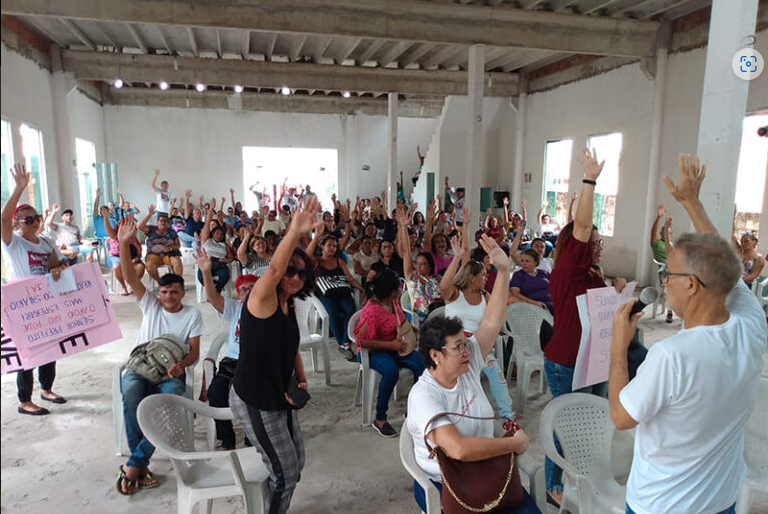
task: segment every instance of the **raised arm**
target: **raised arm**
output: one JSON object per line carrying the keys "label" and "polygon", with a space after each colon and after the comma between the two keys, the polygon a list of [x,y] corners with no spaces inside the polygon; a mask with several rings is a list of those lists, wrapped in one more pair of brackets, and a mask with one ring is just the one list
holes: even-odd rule
{"label": "raised arm", "polygon": [[436,203],[440,201],[440,197],[438,194],[437,199],[433,198],[430,203],[427,209],[426,223],[424,241],[424,251],[428,252],[432,251],[431,243],[434,221],[435,221]]}
{"label": "raised arm", "polygon": [[50,211],[46,215],[44,221],[44,225],[52,230],[56,230],[56,224],[54,221],[55,215],[59,212],[60,208],[59,204],[54,203]]}
{"label": "raised arm", "polygon": [[519,247],[523,232],[522,222],[518,222],[517,225],[513,226],[513,230],[515,230],[515,235],[511,245],[509,254],[512,261],[518,266],[522,266],[519,253]]}
{"label": "raised arm", "polygon": [[[149,220],[155,212],[155,205],[149,205],[147,214],[145,215],[139,223],[137,228],[143,232],[148,234],[149,229],[147,224]],[[105,227],[107,224],[109,220],[105,220]]]}
{"label": "raised arm", "polygon": [[93,202],[93,216],[96,217],[100,216],[100,199],[102,192],[101,188],[97,188],[96,193],[96,195]]}
{"label": "raised arm", "polygon": [[659,232],[659,227],[663,218],[666,213],[664,206],[660,204],[657,210],[657,215],[654,221],[651,229],[650,240],[650,244],[653,245],[657,241]]}
{"label": "raised arm", "polygon": [[543,201],[541,207],[538,212],[536,216],[536,223],[537,225],[542,223],[542,216],[548,205],[548,204],[547,200]]}
{"label": "raised arm", "polygon": [[493,239],[483,234],[480,244],[489,256],[491,262],[498,270],[492,293],[488,301],[484,315],[475,333],[475,337],[480,347],[483,361],[491,351],[504,321],[508,294],[508,287],[510,276],[510,259]]}
{"label": "raised arm", "polygon": [[135,294],[137,302],[141,300],[146,290],[140,279],[136,275],[133,263],[130,256],[130,244],[135,234],[137,228],[135,223],[133,214],[129,214],[119,221],[117,235],[118,235],[120,260],[121,268],[125,282],[131,287]]}
{"label": "raised arm", "polygon": [[[230,193],[231,205],[234,211],[236,203],[234,196],[234,188],[230,188],[229,191]],[[224,206],[224,205],[222,201],[222,210]],[[253,189],[250,190],[253,192]]]}
{"label": "raised arm", "polygon": [[440,283],[440,295],[447,304],[453,301],[458,297],[458,290],[453,283],[457,272],[462,262],[465,253],[462,239],[458,236],[454,236],[450,242],[453,253],[453,257],[450,264],[444,273]]}
{"label": "raised arm", "polygon": [[579,192],[573,191],[569,202],[567,218],[567,224],[573,221],[575,216],[574,215],[574,208],[576,201],[579,197]]}
{"label": "raised arm", "polygon": [[224,298],[216,289],[211,272],[211,260],[204,248],[201,246],[197,248],[197,255],[196,260],[203,279],[203,283],[208,301],[219,314],[223,313],[224,309]]}
{"label": "raised arm", "polygon": [[486,211],[486,215],[483,221],[483,228],[486,233],[490,229],[489,222],[492,215],[492,210],[493,209],[489,208]]}
{"label": "raised arm", "polygon": [[699,163],[698,157],[680,154],[678,159],[679,173],[679,181],[676,186],[666,174],[663,178],[673,197],[684,206],[692,221],[697,232],[717,234],[717,230],[710,220],[699,198],[699,191],[706,173],[706,166]]}
{"label": "raised arm", "polygon": [[121,189],[118,189],[119,208],[122,209],[122,207],[124,203],[124,198]]}
{"label": "raised arm", "polygon": [[596,152],[585,148],[582,152],[578,159],[584,170],[584,179],[582,184],[581,199],[578,204],[576,215],[574,220],[573,237],[581,242],[588,242],[591,236],[593,223],[592,220],[593,214],[594,194],[596,185],[596,181],[602,171],[605,161],[598,162]]}
{"label": "raised arm", "polygon": [[243,266],[247,266],[247,250],[253,236],[250,234],[243,238],[237,250],[237,259]]}
{"label": "raised arm", "polygon": [[509,199],[508,197],[504,197],[503,202],[503,208],[504,214],[503,212],[504,220],[504,228],[508,227],[509,223],[508,208],[509,203]]}
{"label": "raised arm", "polygon": [[524,224],[527,222],[527,202],[524,198],[522,201],[521,199],[521,212],[522,220]]}
{"label": "raised arm", "polygon": [[188,188],[185,192],[184,201],[184,216],[185,220],[188,219],[191,214],[191,205],[190,201],[189,201],[192,195],[192,191]]}
{"label": "raised arm", "polygon": [[151,182],[151,186],[153,190],[154,191],[158,189],[156,183],[157,180],[160,174],[160,171],[161,170],[157,169],[154,171],[154,175]]}
{"label": "raised arm", "polygon": [[204,225],[201,231],[200,238],[200,244],[202,245],[210,236],[210,223],[213,218],[213,213],[215,210],[216,200],[215,198],[211,198],[208,209],[205,216]]}
{"label": "raised arm", "polygon": [[314,254],[315,250],[319,243],[323,233],[324,229],[324,224],[323,220],[315,220],[314,225],[314,235],[311,240],[306,249],[306,253],[312,258],[314,259]]}
{"label": "raised arm", "polygon": [[410,248],[409,239],[407,233],[407,213],[401,208],[397,213],[398,230],[396,240],[396,246],[397,252],[400,256],[403,262],[404,277],[408,281],[412,275],[414,271],[412,258],[410,252]]}
{"label": "raised arm", "polygon": [[670,235],[670,230],[673,220],[671,216],[665,220],[663,229],[662,229],[664,233],[665,251],[668,256],[673,250],[673,246]]}
{"label": "raised arm", "polygon": [[27,173],[25,164],[17,162],[11,172],[15,185],[14,189],[9,198],[3,207],[1,217],[0,232],[4,243],[10,244],[12,238],[14,221],[13,215],[17,205],[23,193],[27,188],[29,181],[31,177],[31,173]]}
{"label": "raised arm", "polygon": [[112,239],[118,240],[118,234],[116,228],[112,226],[112,224],[107,220],[105,220],[104,226],[108,237]]}

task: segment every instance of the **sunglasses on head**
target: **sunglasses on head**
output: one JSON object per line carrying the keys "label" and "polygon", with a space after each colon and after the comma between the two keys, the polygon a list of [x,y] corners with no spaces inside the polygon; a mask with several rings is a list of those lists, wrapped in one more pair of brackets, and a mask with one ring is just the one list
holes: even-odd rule
{"label": "sunglasses on head", "polygon": [[43,216],[38,214],[38,215],[31,216],[33,215],[22,217],[24,218],[17,218],[17,221],[22,222],[26,224],[32,224],[41,220]]}
{"label": "sunglasses on head", "polygon": [[285,277],[289,278],[294,276],[298,276],[298,278],[302,280],[306,280],[307,272],[305,268],[300,268],[290,265],[286,268]]}

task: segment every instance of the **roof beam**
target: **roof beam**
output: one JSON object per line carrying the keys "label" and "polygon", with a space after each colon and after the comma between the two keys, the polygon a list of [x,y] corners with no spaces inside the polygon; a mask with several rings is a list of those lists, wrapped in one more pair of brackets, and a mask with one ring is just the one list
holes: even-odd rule
{"label": "roof beam", "polygon": [[187,31],[189,39],[191,51],[195,57],[199,57],[199,51],[197,41],[193,31],[193,27],[187,27]]}
{"label": "roof beam", "polygon": [[[170,24],[214,28],[243,28],[263,31],[319,34],[470,45],[475,43],[597,55],[654,56],[659,22],[611,18],[509,8],[494,8],[482,5],[440,4],[402,0],[263,0],[257,2],[214,2],[199,0],[72,0],[63,3],[45,0],[2,0],[0,12],[13,15],[50,16],[118,22]],[[605,0],[598,0],[600,4],[610,3]]]}
{"label": "roof beam", "polygon": [[390,63],[395,61],[410,47],[412,43],[408,41],[400,41],[393,44],[392,48],[385,53],[381,58],[379,62],[379,66],[385,66]]}
{"label": "roof beam", "polygon": [[420,62],[418,61],[436,47],[436,43],[422,43],[420,44],[414,45],[400,57],[401,68],[415,62]]}
{"label": "roof beam", "polygon": [[247,60],[250,53],[250,40],[251,34],[249,30],[243,30],[241,33],[241,55],[243,60]]}
{"label": "roof beam", "polygon": [[217,51],[217,57],[220,58],[222,57],[223,53],[222,47],[221,34],[219,29],[216,30]]}
{"label": "roof beam", "polygon": [[[279,88],[286,85],[294,89],[312,89],[336,91],[373,92],[397,92],[407,94],[466,95],[467,87],[467,76],[465,72],[455,71],[433,71],[371,67],[334,66],[305,63],[298,64],[222,59],[211,59],[157,55],[117,54],[99,52],[63,51],[62,62],[64,70],[75,74],[76,78],[87,80],[111,80],[118,76],[125,81],[154,83],[164,80],[170,83],[187,84],[201,83],[217,86],[229,86],[236,84],[253,87]],[[518,88],[518,77],[510,74],[486,73],[485,96],[515,96]]]}
{"label": "roof beam", "polygon": [[161,40],[168,54],[171,55],[174,53],[171,48],[169,43],[163,31],[162,26],[158,25],[155,26],[159,34]]}
{"label": "roof beam", "polygon": [[323,57],[325,52],[333,39],[332,36],[324,36],[317,46],[316,50],[313,55],[312,59],[315,64],[319,63],[321,58]]}
{"label": "roof beam", "polygon": [[127,23],[126,25],[133,38],[137,44],[137,46],[141,49],[142,53],[148,53],[148,48],[146,44],[136,28],[133,23]]}
{"label": "roof beam", "polygon": [[290,52],[288,56],[290,62],[294,62],[300,57],[302,49],[307,39],[308,35],[306,34],[299,35],[295,35],[291,36],[292,39],[290,47]]}
{"label": "roof beam", "polygon": [[96,48],[95,44],[70,20],[65,18],[61,18],[60,22],[76,36],[89,50],[94,51]]}
{"label": "roof beam", "polygon": [[95,28],[101,35],[111,46],[121,52],[121,48],[118,44],[114,38],[109,35],[105,28],[102,27],[100,23],[94,22],[93,24]]}
{"label": "roof beam", "polygon": [[361,65],[368,61],[383,47],[387,40],[379,39],[370,42],[370,43],[366,49],[359,57],[357,63]]}
{"label": "roof beam", "polygon": [[[263,94],[241,93],[241,110],[325,114],[350,114],[387,115],[388,105],[386,98],[382,99],[317,95],[284,95],[271,93]],[[121,105],[187,108],[218,109],[230,109],[228,100],[233,94],[221,91],[207,91],[200,93],[193,90],[175,90],[161,91],[154,88],[149,89],[124,87],[120,90],[110,89],[104,100],[106,104]],[[399,117],[439,117],[443,107],[444,100],[400,100],[398,111]]]}
{"label": "roof beam", "polygon": [[278,34],[274,33],[269,36],[265,53],[266,60],[271,60],[274,50]]}
{"label": "roof beam", "polygon": [[355,49],[360,43],[363,39],[358,37],[350,40],[345,44],[338,55],[334,57],[334,61],[339,64],[343,63]]}

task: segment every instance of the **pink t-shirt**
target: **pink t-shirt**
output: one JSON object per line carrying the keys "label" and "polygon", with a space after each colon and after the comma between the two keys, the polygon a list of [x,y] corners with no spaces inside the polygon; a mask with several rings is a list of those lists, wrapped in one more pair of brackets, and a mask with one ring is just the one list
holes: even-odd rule
{"label": "pink t-shirt", "polygon": [[432,252],[431,254],[435,265],[434,274],[441,274],[450,266],[453,256],[447,254],[442,257],[438,256],[436,253]]}
{"label": "pink t-shirt", "polygon": [[[373,300],[369,300],[364,306],[361,312],[360,318],[354,331],[357,343],[357,351],[359,352],[361,347],[360,342],[361,338],[383,341],[391,341],[397,339],[397,326],[406,319],[402,310],[398,302],[394,302],[397,314],[389,311]],[[361,334],[361,328],[365,323],[365,334]]]}

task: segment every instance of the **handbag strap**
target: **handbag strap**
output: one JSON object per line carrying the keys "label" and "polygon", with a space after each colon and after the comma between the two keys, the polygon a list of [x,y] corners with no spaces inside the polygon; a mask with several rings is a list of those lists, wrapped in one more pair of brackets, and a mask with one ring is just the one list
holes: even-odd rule
{"label": "handbag strap", "polygon": [[424,431],[424,441],[425,445],[429,452],[430,458],[434,458],[435,450],[429,443],[427,438],[428,430],[427,430],[430,426],[437,418],[445,416],[455,416],[479,420],[503,420],[508,419],[500,416],[486,417],[482,417],[472,416],[464,414],[453,412],[442,412],[435,415],[426,423]]}
{"label": "handbag strap", "polygon": [[398,314],[398,308],[397,304],[393,301],[393,309],[396,319],[396,321],[398,329],[399,329],[406,320],[404,317],[402,323]]}

